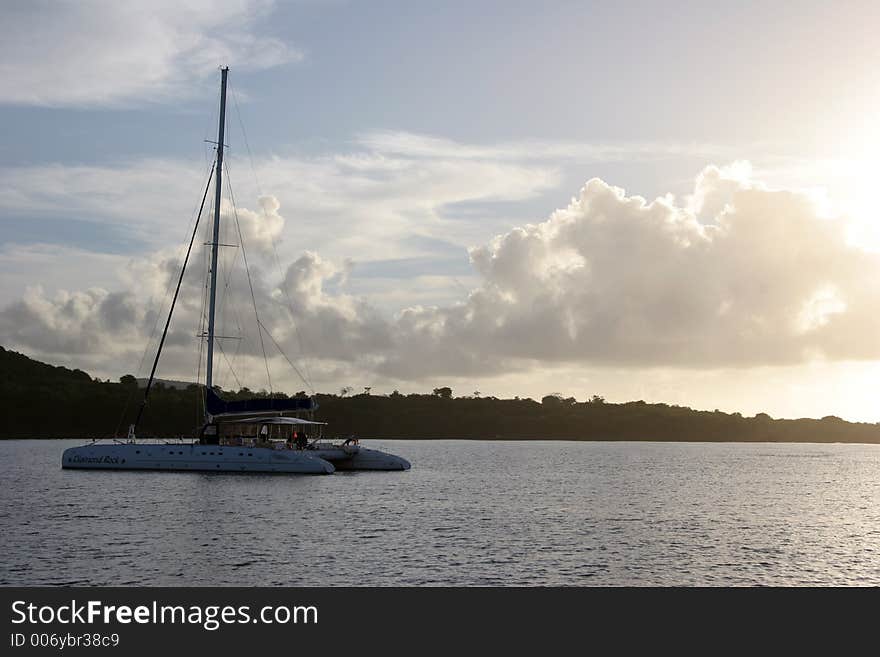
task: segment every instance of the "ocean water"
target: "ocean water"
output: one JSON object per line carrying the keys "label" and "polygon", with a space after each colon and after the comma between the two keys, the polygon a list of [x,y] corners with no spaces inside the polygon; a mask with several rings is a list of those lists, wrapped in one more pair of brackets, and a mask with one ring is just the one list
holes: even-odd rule
{"label": "ocean water", "polygon": [[82,471],[60,469],[61,451],[79,441],[0,441],[3,470],[0,498],[0,585],[575,585],[880,585],[880,447],[868,445],[443,441],[363,441],[408,458],[414,466],[409,472],[354,473],[314,476]]}

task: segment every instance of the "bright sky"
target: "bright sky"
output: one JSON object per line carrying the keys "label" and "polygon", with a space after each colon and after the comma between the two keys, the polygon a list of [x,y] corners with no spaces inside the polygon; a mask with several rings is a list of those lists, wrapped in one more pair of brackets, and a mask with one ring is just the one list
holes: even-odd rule
{"label": "bright sky", "polygon": [[[874,65],[880,10],[878,3],[533,2],[176,2],[11,2],[0,13],[0,344],[50,362],[77,366],[106,378],[137,371],[201,192],[215,130],[219,65],[230,65],[229,172],[259,299],[269,305],[263,321],[315,388],[422,391],[449,384],[457,394],[603,396],[612,401],[639,399],[786,417],[837,415],[850,419],[880,421],[873,389],[880,378],[880,239],[874,195],[880,168],[880,77]],[[240,327],[251,296],[232,286],[224,327],[245,337],[221,365],[222,385],[268,386],[257,334]],[[194,277],[160,376],[195,378],[201,281]],[[290,392],[305,387],[283,358],[269,348],[272,384]]]}

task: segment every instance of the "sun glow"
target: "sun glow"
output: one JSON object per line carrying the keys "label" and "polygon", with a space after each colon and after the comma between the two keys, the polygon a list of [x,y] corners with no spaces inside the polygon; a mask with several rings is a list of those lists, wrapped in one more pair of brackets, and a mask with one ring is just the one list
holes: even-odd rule
{"label": "sun glow", "polygon": [[840,157],[829,163],[829,176],[831,183],[830,194],[834,200],[835,207],[850,219],[849,238],[853,244],[864,249],[880,252],[880,198],[877,193],[880,188],[880,124],[849,138],[839,144]]}

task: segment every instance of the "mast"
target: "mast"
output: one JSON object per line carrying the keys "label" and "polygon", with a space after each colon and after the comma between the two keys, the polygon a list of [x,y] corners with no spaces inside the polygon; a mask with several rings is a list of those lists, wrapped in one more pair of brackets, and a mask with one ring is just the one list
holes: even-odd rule
{"label": "mast", "polygon": [[221,72],[221,90],[215,180],[215,199],[211,262],[210,292],[207,345],[206,384],[208,390],[212,389],[213,361],[215,326],[215,309],[218,260],[219,233],[224,145],[226,96],[228,67],[222,67]]}

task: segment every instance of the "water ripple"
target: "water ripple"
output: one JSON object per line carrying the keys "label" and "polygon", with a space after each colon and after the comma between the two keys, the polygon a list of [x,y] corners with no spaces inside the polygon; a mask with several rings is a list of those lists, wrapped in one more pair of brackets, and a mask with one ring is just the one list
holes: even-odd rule
{"label": "water ripple", "polygon": [[880,447],[860,445],[593,443],[554,442],[394,441],[390,449],[413,461],[413,469],[403,473],[349,473],[327,477],[269,477],[241,474],[90,472],[60,470],[59,459],[69,441],[0,441],[0,457],[6,468],[0,511],[0,584],[39,585],[456,585],[460,586],[609,585],[880,585]]}

